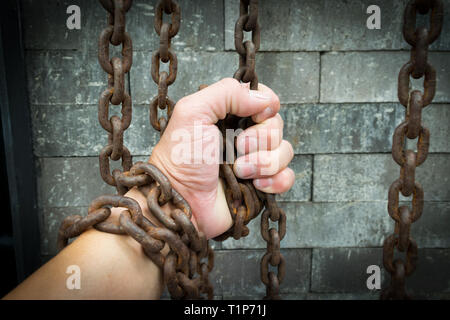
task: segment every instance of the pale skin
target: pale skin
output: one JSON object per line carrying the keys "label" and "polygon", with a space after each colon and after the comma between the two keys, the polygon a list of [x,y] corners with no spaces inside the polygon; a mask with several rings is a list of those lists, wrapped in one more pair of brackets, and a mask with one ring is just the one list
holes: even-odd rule
{"label": "pale skin", "polygon": [[[256,124],[242,132],[237,138],[236,147],[241,156],[234,162],[233,169],[238,178],[252,179],[256,188],[267,193],[282,193],[288,191],[294,183],[294,173],[288,166],[294,155],[291,144],[282,138],[283,121],[279,114],[280,104],[277,95],[269,88],[259,83],[258,91],[249,89],[248,85],[242,84],[233,79],[227,78],[182,99],[177,104],[167,128],[159,143],[155,147],[149,162],[159,168],[168,178],[174,187],[190,204],[193,214],[192,220],[195,226],[210,238],[220,235],[231,227],[232,221],[219,175],[219,164],[178,164],[173,159],[172,151],[176,143],[172,138],[174,131],[181,128],[191,132],[195,121],[203,124],[203,136],[216,136],[221,134],[214,124],[230,113],[242,117],[251,116]],[[144,254],[139,243],[127,235],[122,236],[100,232],[92,228],[80,236],[58,254],[10,292],[2,299],[158,299],[162,293],[163,285],[161,270]],[[65,282],[69,276],[65,271],[69,265],[79,265],[81,272],[81,290],[68,290]],[[144,197],[137,189],[131,189],[125,196],[135,199],[140,205],[144,214],[153,222],[157,223],[149,211]],[[112,208],[112,215],[107,219],[116,220],[124,208]],[[244,161],[251,156],[254,161]],[[167,245],[163,252],[168,253]]]}

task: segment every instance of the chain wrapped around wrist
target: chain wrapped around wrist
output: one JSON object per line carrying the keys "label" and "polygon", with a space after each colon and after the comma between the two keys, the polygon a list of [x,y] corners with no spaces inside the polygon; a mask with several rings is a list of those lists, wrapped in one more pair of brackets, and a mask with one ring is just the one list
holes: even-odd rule
{"label": "chain wrapped around wrist", "polygon": [[[173,299],[197,299],[205,297],[209,299],[213,298],[213,288],[209,281],[208,275],[214,264],[214,253],[202,231],[197,231],[191,220],[192,214],[190,206],[182,196],[172,187],[170,182],[157,167],[149,163],[137,162],[129,171],[124,173],[129,181],[135,181],[135,185],[145,197],[150,213],[161,223],[161,227],[155,225],[144,215],[140,206],[136,200],[122,195],[103,195],[92,201],[89,207],[87,216],[83,217],[77,215],[67,217],[61,225],[58,235],[58,249],[60,250],[66,246],[69,239],[78,236],[91,227],[106,232],[117,234],[127,234],[141,244],[144,252],[153,262],[163,270],[164,280]],[[120,215],[118,224],[106,221],[111,214],[111,207],[119,207],[126,208]],[[172,209],[168,215],[163,211],[162,207],[170,202]],[[160,252],[166,244],[169,246],[170,252],[165,256]]]}

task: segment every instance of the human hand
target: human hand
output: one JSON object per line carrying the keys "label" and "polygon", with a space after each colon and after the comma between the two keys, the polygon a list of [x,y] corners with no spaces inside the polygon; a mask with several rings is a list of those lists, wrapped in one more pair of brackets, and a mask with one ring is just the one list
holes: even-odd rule
{"label": "human hand", "polygon": [[291,189],[295,178],[294,173],[288,166],[294,155],[292,146],[288,141],[282,140],[283,120],[279,114],[280,104],[278,96],[269,88],[259,83],[259,90],[250,90],[248,84],[240,84],[236,79],[226,78],[178,101],[165,131],[152,153],[149,162],[159,168],[167,177],[175,188],[190,205],[193,213],[192,221],[209,239],[221,234],[231,227],[232,221],[222,186],[219,182],[219,165],[222,161],[220,147],[222,133],[215,124],[229,113],[241,117],[251,116],[255,124],[238,135],[236,142],[238,157],[234,163],[233,170],[238,178],[253,179],[254,187],[266,193],[281,193]]}

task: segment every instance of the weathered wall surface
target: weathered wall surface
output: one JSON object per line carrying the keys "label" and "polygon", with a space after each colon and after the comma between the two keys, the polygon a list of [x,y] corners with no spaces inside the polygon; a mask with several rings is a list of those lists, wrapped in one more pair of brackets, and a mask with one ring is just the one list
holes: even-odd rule
{"label": "weathered wall surface", "polygon": [[[296,155],[292,164],[297,178],[294,189],[279,198],[288,215],[287,235],[281,244],[287,261],[287,275],[280,292],[287,299],[376,299],[379,292],[370,292],[366,286],[366,267],[373,264],[382,266],[381,248],[383,240],[394,228],[387,212],[387,189],[400,172],[390,154],[393,130],[404,118],[404,109],[397,101],[397,74],[409,57],[409,47],[401,37],[402,12],[406,1],[376,0],[347,1],[343,0],[261,0],[260,4],[261,50],[257,54],[257,70],[260,81],[271,87],[279,94],[283,107],[281,113],[285,121],[285,136],[293,144]],[[33,122],[33,137],[38,181],[42,255],[45,260],[56,253],[55,240],[57,229],[62,219],[69,214],[86,214],[89,203],[96,196],[115,191],[103,183],[99,175],[97,155],[108,139],[97,121],[97,100],[106,83],[106,77],[96,58],[97,37],[106,22],[105,11],[95,0],[22,0],[23,25],[28,75],[28,91]],[[450,298],[450,138],[450,0],[445,0],[445,23],[440,39],[432,45],[429,59],[437,71],[438,86],[434,103],[423,111],[423,122],[431,131],[431,154],[423,165],[417,169],[417,179],[425,188],[425,207],[423,216],[412,228],[412,234],[420,246],[418,270],[409,278],[408,287],[419,297]],[[174,100],[195,91],[200,83],[210,83],[232,75],[237,67],[238,57],[234,51],[233,32],[238,12],[238,1],[218,0],[180,0],[182,19],[180,32],[172,42],[179,59],[178,78],[168,92]],[[159,45],[153,29],[153,12],[156,1],[136,0],[127,17],[127,28],[133,40],[134,50],[133,64],[127,84],[131,89],[134,111],[132,124],[125,135],[125,142],[136,159],[147,158],[158,137],[148,122],[148,103],[157,91],[150,75],[151,52]],[[266,247],[259,234],[259,221],[251,222],[251,235],[240,241],[229,240],[217,245],[216,268],[212,276],[217,298],[262,298],[265,289],[259,280],[259,261]],[[82,16],[82,30],[69,30],[65,27],[66,9],[71,4],[79,4]],[[372,4],[381,6],[382,30],[368,30],[366,8]],[[413,86],[420,89],[421,81],[413,81]]]}

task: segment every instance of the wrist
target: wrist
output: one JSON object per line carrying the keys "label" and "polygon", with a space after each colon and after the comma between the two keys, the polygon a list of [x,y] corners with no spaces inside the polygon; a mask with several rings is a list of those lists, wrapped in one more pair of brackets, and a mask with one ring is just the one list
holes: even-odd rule
{"label": "wrist", "polygon": [[191,207],[192,211],[192,216],[191,220],[198,231],[202,231],[209,238],[213,238],[225,232],[232,226],[233,222],[225,196],[224,187],[222,179],[217,176],[217,186],[215,195],[213,212],[207,212],[208,217],[203,216],[199,218],[196,209],[201,209],[204,205],[194,202],[200,202],[193,199],[196,195],[191,195],[191,190],[182,184],[171,171],[167,164],[170,163],[161,157],[160,147],[158,143],[153,150],[148,162],[158,168],[168,179],[172,185],[173,188],[181,194]]}

